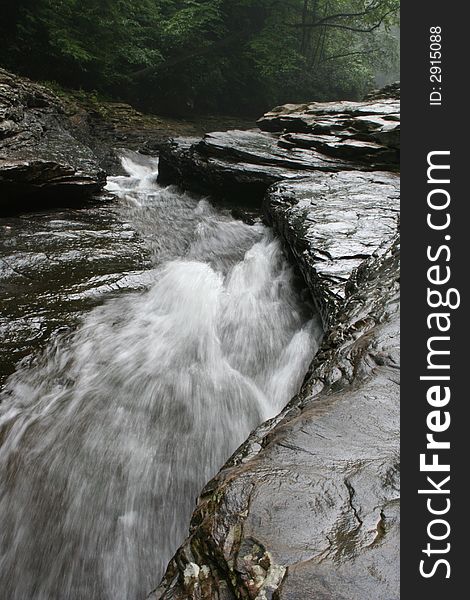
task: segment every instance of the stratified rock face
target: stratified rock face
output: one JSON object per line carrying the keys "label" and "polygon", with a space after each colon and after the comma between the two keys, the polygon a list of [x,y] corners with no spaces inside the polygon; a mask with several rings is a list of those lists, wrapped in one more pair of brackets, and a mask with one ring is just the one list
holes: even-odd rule
{"label": "stratified rock face", "polygon": [[105,174],[99,166],[96,157],[90,148],[76,138],[73,133],[73,128],[58,98],[41,86],[0,69],[0,210],[12,207],[17,201],[26,199],[31,200],[38,196],[51,200],[55,197],[60,197],[64,204],[69,200],[87,197],[99,191],[105,183]]}
{"label": "stratified rock face", "polygon": [[399,100],[392,98],[380,98],[357,102],[346,102],[315,103],[300,105],[286,105],[278,107],[266,114],[258,121],[258,125],[262,130],[282,133],[279,143],[287,147],[297,147],[312,148],[326,155],[346,160],[353,160],[365,164],[369,168],[391,168],[397,165],[399,160],[400,120],[400,109]]}
{"label": "stratified rock face", "polygon": [[305,175],[305,171],[318,170],[324,172],[361,168],[352,163],[336,160],[312,150],[299,147],[286,149],[279,145],[279,137],[273,134],[254,130],[243,131],[234,130],[207,134],[202,140],[195,138],[178,138],[170,141],[163,145],[160,152],[159,173],[159,183],[177,183],[198,192],[217,194],[238,200],[251,199],[259,200],[270,185],[282,179],[295,179]]}
{"label": "stratified rock face", "polygon": [[399,598],[398,534],[399,346],[399,251],[396,239],[362,264],[349,281],[341,316],[329,331],[300,392],[280,416],[258,428],[203,491],[191,523],[190,536],[170,564],[161,585],[150,597],[161,600],[206,599],[296,600],[305,599],[340,600],[395,600]]}
{"label": "stratified rock face", "polygon": [[400,82],[390,83],[379,89],[375,89],[366,95],[365,100],[374,100],[387,98],[398,99],[400,98]]}
{"label": "stratified rock face", "polygon": [[265,198],[264,209],[266,217],[280,234],[288,247],[308,284],[326,326],[331,326],[345,296],[345,286],[353,271],[383,243],[396,235],[399,213],[399,174],[385,172],[343,172],[336,173],[316,173],[297,181],[279,183],[271,187]]}
{"label": "stratified rock face", "polygon": [[164,144],[160,152],[159,181],[164,184],[175,183],[202,193],[217,194],[241,200],[259,200],[270,185],[278,181],[299,179],[309,172],[368,171],[380,170],[397,171],[399,159],[399,100],[386,98],[361,102],[314,103],[303,105],[285,105],[277,108],[263,116],[258,122],[260,130],[216,132],[208,134],[201,140],[193,138],[177,138]]}

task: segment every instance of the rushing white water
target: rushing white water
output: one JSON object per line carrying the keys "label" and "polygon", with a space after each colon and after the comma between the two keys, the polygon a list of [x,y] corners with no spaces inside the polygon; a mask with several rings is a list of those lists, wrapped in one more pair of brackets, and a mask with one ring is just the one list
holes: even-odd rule
{"label": "rushing white water", "polygon": [[112,178],[107,186],[121,198],[122,215],[146,238],[153,251],[155,266],[148,291],[116,297],[88,314],[77,331],[53,343],[33,366],[21,368],[8,380],[0,409],[0,596],[12,600],[131,600],[144,597],[158,582],[169,559],[184,538],[198,492],[257,424],[277,413],[296,392],[316,348],[321,330],[294,290],[294,274],[284,258],[279,243],[263,225],[249,226],[173,188],[160,188],[155,184],[154,163],[129,154],[122,162],[129,176]]}

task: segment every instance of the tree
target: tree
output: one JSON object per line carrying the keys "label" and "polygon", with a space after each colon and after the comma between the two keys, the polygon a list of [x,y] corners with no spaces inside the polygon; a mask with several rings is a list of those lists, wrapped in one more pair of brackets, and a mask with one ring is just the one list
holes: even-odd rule
{"label": "tree", "polygon": [[364,92],[379,64],[385,68],[394,61],[398,42],[390,34],[390,28],[398,22],[399,0],[16,0],[4,0],[6,18],[0,27],[5,44],[0,51],[0,63],[40,79],[54,79],[65,85],[104,92],[115,97],[133,101],[148,109],[176,112],[192,106],[201,111],[240,111],[257,113],[279,102],[358,96]]}

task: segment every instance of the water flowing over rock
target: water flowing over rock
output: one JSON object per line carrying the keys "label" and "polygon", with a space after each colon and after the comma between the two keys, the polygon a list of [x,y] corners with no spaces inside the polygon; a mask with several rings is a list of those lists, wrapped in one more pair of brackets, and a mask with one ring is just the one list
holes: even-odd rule
{"label": "water flowing over rock", "polygon": [[96,154],[84,143],[77,136],[60,100],[45,88],[26,79],[17,77],[0,68],[0,211],[11,209],[14,202],[19,198],[26,199],[34,203],[38,197],[45,198],[50,202],[58,198],[65,203],[88,197],[100,191],[105,183],[105,172],[100,168]]}
{"label": "water flowing over rock", "polygon": [[161,160],[166,181],[174,180],[191,188],[196,180],[222,193],[231,185],[240,199],[263,200],[264,215],[282,239],[309,287],[327,330],[321,348],[311,365],[300,392],[278,416],[258,427],[201,493],[191,523],[189,537],[176,553],[159,587],[148,597],[155,600],[314,600],[398,600],[399,594],[399,248],[397,235],[399,203],[399,104],[396,85],[382,97],[379,93],[362,102],[313,103],[305,105],[287,105],[273,110],[258,122],[263,132],[232,132],[228,135],[212,134],[199,141],[177,139],[165,148]]}
{"label": "water flowing over rock", "polygon": [[[84,600],[139,600],[161,581],[149,598],[159,600],[398,600],[399,448],[399,248],[397,236],[399,200],[399,87],[357,101],[278,106],[258,120],[259,130],[216,132],[199,138],[177,138],[162,145],[157,186],[154,160],[131,153],[122,155],[123,176],[110,177],[106,188],[118,201],[102,222],[92,213],[66,232],[47,218],[18,239],[20,254],[7,239],[1,250],[9,316],[27,321],[36,307],[27,303],[16,312],[12,295],[30,277],[29,289],[42,293],[34,279],[35,263],[44,268],[50,250],[56,258],[50,266],[58,307],[67,311],[79,301],[74,328],[56,336],[31,362],[20,364],[0,395],[0,590],[11,600]],[[41,88],[0,71],[0,189],[9,195],[74,190],[90,194],[104,183],[95,154],[62,112],[60,101]],[[94,236],[102,236],[95,278],[73,250]],[[113,269],[114,257],[126,235],[131,243],[121,269]],[[29,234],[49,238],[40,254],[28,251]],[[69,287],[56,274],[61,266],[75,270]],[[213,195],[212,203],[174,186]],[[84,305],[79,303],[102,294],[107,301]],[[17,225],[15,219],[5,222],[5,232]],[[129,293],[113,297],[115,286]],[[188,523],[199,493],[188,536]]]}
{"label": "water flowing over rock", "polygon": [[48,341],[76,324],[84,312],[111,297],[129,291],[143,290],[148,284],[151,261],[151,251],[139,231],[126,217],[126,207],[121,204],[108,203],[74,208],[49,209],[4,217],[0,220],[0,338],[0,387],[21,359],[29,357],[44,347]]}
{"label": "water flowing over rock", "polygon": [[261,599],[292,600],[321,598],[325,600],[398,599],[399,447],[399,258],[397,240],[360,265],[349,281],[341,316],[327,334],[300,392],[279,416],[259,427],[202,492],[192,520],[189,538],[175,555],[159,588],[149,597],[160,600],[205,599],[210,600]]}
{"label": "water flowing over rock", "polygon": [[[111,297],[82,316],[75,329],[57,337],[31,364],[21,365],[7,381],[0,397],[0,590],[8,600],[85,600],[136,600],[147,596],[185,536],[197,493],[258,424],[278,413],[298,390],[323,333],[320,323],[296,274],[285,258],[280,241],[259,220],[253,227],[232,218],[228,209],[221,210],[174,187],[162,188],[155,184],[154,161],[129,153],[122,160],[128,175],[109,179],[107,188],[119,197],[116,218],[128,224],[127,232],[138,232],[147,245],[147,277],[134,279],[140,291]],[[94,285],[73,285],[72,291],[62,286],[66,304],[71,291],[78,295],[99,292]],[[75,229],[77,237],[85,240],[94,232]],[[71,237],[61,238],[66,247]],[[80,268],[80,254],[74,263]]]}

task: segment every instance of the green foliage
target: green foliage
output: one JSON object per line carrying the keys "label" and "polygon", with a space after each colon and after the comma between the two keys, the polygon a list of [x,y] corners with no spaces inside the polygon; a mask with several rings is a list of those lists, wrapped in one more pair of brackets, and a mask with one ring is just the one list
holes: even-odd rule
{"label": "green foliage", "polygon": [[376,70],[387,71],[397,60],[397,41],[393,28],[397,21],[399,0],[2,0],[0,64],[40,79],[52,79],[71,87],[94,90],[137,103],[144,108],[178,113],[193,108],[199,111],[240,111],[256,113],[280,102],[359,96],[367,89]]}

